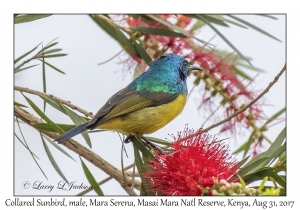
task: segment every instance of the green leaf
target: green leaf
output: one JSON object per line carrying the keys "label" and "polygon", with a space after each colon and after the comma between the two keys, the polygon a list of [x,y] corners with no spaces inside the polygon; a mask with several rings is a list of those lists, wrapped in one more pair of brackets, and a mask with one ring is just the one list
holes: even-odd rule
{"label": "green leaf", "polygon": [[250,70],[252,70],[258,72],[265,73],[266,71],[262,69],[252,66],[250,66],[247,64],[242,63],[240,62],[236,62],[235,65],[238,66],[244,67]]}
{"label": "green leaf", "polygon": [[154,158],[154,156],[149,150],[143,143],[142,141],[134,136],[131,140],[135,147],[140,151],[141,151],[144,157],[152,159]]}
{"label": "green leaf", "polygon": [[17,73],[22,71],[33,67],[38,65],[40,64],[37,64],[29,66],[19,69],[21,68],[16,68],[14,71],[14,73]]}
{"label": "green leaf", "polygon": [[[69,54],[62,53],[61,54],[57,54],[47,55],[43,57],[46,58],[51,58],[56,57],[60,57],[68,55]],[[38,54],[37,58],[41,58],[43,56],[39,55]]]}
{"label": "green leaf", "polygon": [[249,172],[251,173],[266,165],[274,158],[280,154],[282,154],[283,151],[285,151],[285,144],[281,146],[281,145],[285,138],[286,134],[286,129],[284,128],[281,132],[276,139],[269,148],[268,150],[260,154],[248,162],[239,172],[240,175],[243,176],[247,174]]}
{"label": "green leaf", "polygon": [[107,131],[109,130],[96,129],[87,131],[89,133],[94,133]]}
{"label": "green leaf", "polygon": [[197,22],[193,25],[191,29],[194,30],[196,30],[206,25],[202,20],[197,20]]}
{"label": "green leaf", "polygon": [[148,54],[142,46],[134,40],[132,40],[133,44],[133,45],[137,51],[140,56],[138,57],[140,57],[149,65],[152,61],[151,57]]}
{"label": "green leaf", "polygon": [[39,54],[47,49],[49,49],[51,47],[56,45],[57,44],[59,43],[57,42],[50,44],[50,42],[48,46],[48,43],[45,47],[41,47],[43,48],[39,51],[38,51],[37,55],[39,55]]}
{"label": "green leaf", "polygon": [[270,123],[274,121],[274,119],[278,118],[278,117],[286,111],[286,108],[283,108],[280,110],[272,116],[269,118],[269,120],[263,125],[265,126]]}
{"label": "green leaf", "polygon": [[59,52],[63,49],[55,48],[57,49],[53,49],[45,51],[44,50],[44,55],[49,54],[56,52]]}
{"label": "green leaf", "polygon": [[198,38],[191,35],[186,31],[179,27],[170,23],[169,22],[164,20],[157,16],[153,15],[146,15],[149,17],[159,22],[168,27],[173,29],[174,30],[179,32],[187,37],[196,39],[197,40],[202,43],[210,45],[210,44]]}
{"label": "green leaf", "polygon": [[252,78],[244,72],[238,69],[234,66],[232,68],[234,69],[237,74],[238,75],[248,80],[252,80]]}
{"label": "green leaf", "polygon": [[65,114],[66,114],[65,110],[61,107],[59,102],[52,98],[47,96],[47,95],[37,93],[36,95],[40,96],[40,97],[50,105],[56,109],[60,111]]}
{"label": "green leaf", "polygon": [[142,27],[139,27],[135,28],[130,28],[131,30],[155,35],[167,36],[176,37],[186,38],[186,36],[182,34],[171,30],[158,28]]}
{"label": "green leaf", "polygon": [[14,102],[14,105],[22,107],[28,108],[28,107],[20,103],[16,102]]}
{"label": "green leaf", "polygon": [[243,158],[245,158],[245,157],[248,152],[253,141],[254,141],[253,136],[253,131],[250,135],[249,139],[239,148],[235,151],[234,150],[233,154],[237,154],[243,151],[244,151]]}
{"label": "green leaf", "polygon": [[22,59],[28,55],[36,49],[37,49],[38,46],[41,45],[42,42],[39,44],[31,50],[27,52],[21,56],[17,58],[14,62],[14,64],[15,64]]}
{"label": "green leaf", "polygon": [[121,164],[122,174],[125,186],[129,185],[127,184],[127,180],[125,174],[124,166],[123,157],[124,152],[123,152],[125,147],[124,146],[124,142],[122,142],[121,153]]}
{"label": "green leaf", "polygon": [[[269,157],[264,157],[265,156],[261,157],[258,158],[256,160],[255,158],[253,159],[239,170],[238,174],[242,176],[246,175],[247,173],[253,169],[254,169],[267,159]],[[255,159],[255,160],[256,161],[252,161],[254,160]],[[256,156],[257,157],[260,155]]]}
{"label": "green leaf", "polygon": [[[44,63],[48,66],[52,68],[60,73],[65,74],[65,73],[56,67],[45,61],[44,62]],[[39,60],[43,62],[41,59],[39,59]]]}
{"label": "green leaf", "polygon": [[242,189],[244,189],[246,185],[243,179],[240,175],[237,175],[242,186]]}
{"label": "green leaf", "polygon": [[166,146],[170,146],[172,142],[165,140],[157,138],[151,137],[147,137],[149,136],[145,137],[150,141],[154,143],[160,144]]}
{"label": "green leaf", "polygon": [[259,32],[267,36],[280,42],[282,42],[282,41],[272,35],[265,31],[250,23],[244,20],[232,15],[227,15],[230,17],[246,25]]}
{"label": "green leaf", "polygon": [[247,29],[249,29],[243,25],[238,23],[238,22],[233,21],[223,17],[222,15],[206,15],[206,17],[210,17],[224,22],[227,22],[236,26],[241,27]]}
{"label": "green leaf", "polygon": [[63,133],[63,130],[60,128],[47,117],[33,102],[22,93],[22,94],[30,105],[39,116],[43,119],[49,124],[53,127],[56,127],[57,128],[57,132],[62,133]]}
{"label": "green leaf", "polygon": [[210,23],[207,19],[202,16],[199,16],[203,22],[204,22],[214,31],[231,47],[236,53],[248,63],[252,66],[249,60],[234,46],[225,36]]}
{"label": "green leaf", "polygon": [[239,160],[238,166],[241,167],[243,166],[245,162],[249,159],[250,156],[247,156],[247,157],[240,161]]}
{"label": "green leaf", "polygon": [[244,181],[248,184],[258,180],[262,180],[264,177],[268,176],[270,181],[271,179],[269,178],[272,178],[280,185],[284,188],[286,188],[286,181],[280,176],[277,173],[281,171],[285,171],[285,166],[281,166],[279,167],[274,167],[276,168],[270,167],[266,167],[262,168],[257,171],[253,173],[248,174],[245,176],[244,177]]}
{"label": "green leaf", "polygon": [[53,142],[55,141],[53,141],[47,136],[43,134],[41,135],[52,145],[61,152],[76,162],[76,160],[74,159],[64,150],[56,143]]}
{"label": "green leaf", "polygon": [[[43,82],[43,92],[46,93],[46,73],[45,69],[44,56],[44,50],[42,53],[43,57],[42,55],[42,65],[43,63],[42,68]],[[44,103],[44,111],[45,113],[46,104],[45,100]]]}
{"label": "green leaf", "polygon": [[68,180],[67,180],[62,172],[54,159],[45,141],[42,135],[41,136],[42,140],[45,151],[52,165],[56,171],[61,177],[63,179],[68,183],[69,183]]}
{"label": "green leaf", "polygon": [[[133,143],[134,148],[134,152],[135,162],[137,168],[140,175],[143,174],[144,170],[143,171],[144,164],[139,152],[138,148],[135,145],[135,143]],[[145,187],[143,183],[147,183],[147,180],[142,177],[144,176],[141,176],[142,182],[141,191],[141,195],[146,195],[148,194]]]}
{"label": "green leaf", "polygon": [[32,155],[36,157],[38,159],[39,159],[38,156],[33,153],[27,145],[25,145],[17,135],[15,132],[14,134],[19,141],[31,154]]}
{"label": "green leaf", "polygon": [[[66,113],[70,118],[76,126],[81,125],[83,121],[84,124],[87,121],[82,117],[81,117],[71,110],[65,106],[63,105],[61,105],[64,109]],[[83,131],[81,134],[84,138],[86,142],[89,146],[91,148],[92,148],[91,141],[87,132],[88,131]]]}
{"label": "green leaf", "polygon": [[80,158],[83,170],[88,181],[93,188],[94,190],[97,194],[97,195],[102,196],[104,195],[103,192],[100,187],[96,181],[94,177],[90,171],[81,158],[80,156]]}
{"label": "green leaf", "polygon": [[[29,147],[23,134],[20,126],[18,118],[16,116],[16,120],[18,127],[23,139],[26,146],[26,147],[30,148]],[[48,179],[46,175],[38,163],[36,159],[32,153],[30,153],[33,159],[40,170],[43,174],[48,181]]]}
{"label": "green leaf", "polygon": [[[133,172],[132,172],[132,192],[131,192],[131,195],[134,195],[134,180],[135,180],[135,168],[136,168],[135,166],[133,167]],[[134,160],[134,163],[135,163],[135,160]],[[135,164],[134,165],[135,165]]]}
{"label": "green leaf", "polygon": [[[135,48],[130,40],[118,29],[114,23],[106,20],[101,19],[101,18],[90,15],[91,18],[105,31],[113,38],[118,42],[120,43],[120,44],[126,52],[130,55],[138,55],[138,54]],[[105,17],[109,18],[108,16]]]}
{"label": "green leaf", "polygon": [[[52,132],[58,132],[57,129],[57,127],[46,123],[33,123],[32,125],[37,128],[41,130]],[[55,124],[58,126],[63,130],[66,132],[67,131],[75,127],[75,125],[61,124]]]}
{"label": "green leaf", "polygon": [[275,17],[270,15],[264,14],[257,14],[255,15],[266,17],[272,19],[277,20],[279,19]]}
{"label": "green leaf", "polygon": [[219,18],[213,17],[214,16],[204,15],[195,15],[197,18],[203,20],[199,17],[204,17],[205,19],[211,23],[213,23],[221,26],[228,27],[230,27],[225,23],[224,22],[224,21]]}
{"label": "green leaf", "polygon": [[20,15],[14,18],[14,24],[18,24],[28,22],[34,21],[39,19],[51,16],[51,14],[30,14],[26,15]]}

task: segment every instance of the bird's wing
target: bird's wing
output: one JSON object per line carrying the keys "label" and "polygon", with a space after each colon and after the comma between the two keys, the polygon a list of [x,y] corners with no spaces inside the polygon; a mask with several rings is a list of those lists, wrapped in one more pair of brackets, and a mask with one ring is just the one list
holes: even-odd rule
{"label": "bird's wing", "polygon": [[164,104],[168,103],[172,101],[177,98],[179,94],[171,94],[163,92],[150,92],[142,91],[144,92],[132,90],[127,87],[118,92],[112,96],[96,114],[92,120],[88,123],[88,128],[93,129],[97,127],[107,121],[113,118],[139,110],[148,107],[158,106]]}

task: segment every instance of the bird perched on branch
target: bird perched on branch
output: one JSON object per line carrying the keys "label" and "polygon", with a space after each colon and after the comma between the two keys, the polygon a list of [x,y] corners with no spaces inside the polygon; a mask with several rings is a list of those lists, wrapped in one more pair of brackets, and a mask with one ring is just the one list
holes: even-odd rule
{"label": "bird perched on branch", "polygon": [[160,129],[174,119],[183,109],[186,103],[186,99],[188,91],[186,81],[189,71],[196,70],[201,70],[199,67],[191,66],[187,60],[181,56],[172,53],[163,55],[153,62],[147,70],[128,85],[109,98],[107,102],[105,103],[91,120],[72,129],[63,134],[55,140],[59,143],[69,140],[72,137],[88,129],[92,130],[96,128],[117,131],[127,136],[125,142],[129,142],[133,135],[144,140],[152,146],[155,146],[145,138],[143,134],[150,134]]}

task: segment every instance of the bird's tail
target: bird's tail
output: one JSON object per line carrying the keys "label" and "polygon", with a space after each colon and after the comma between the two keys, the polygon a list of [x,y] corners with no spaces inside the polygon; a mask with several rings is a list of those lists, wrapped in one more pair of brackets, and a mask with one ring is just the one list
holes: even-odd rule
{"label": "bird's tail", "polygon": [[54,140],[57,141],[59,143],[63,143],[63,142],[68,140],[74,136],[86,130],[87,128],[88,122],[85,123],[80,125],[75,127],[75,128],[72,129],[61,135],[57,138]]}

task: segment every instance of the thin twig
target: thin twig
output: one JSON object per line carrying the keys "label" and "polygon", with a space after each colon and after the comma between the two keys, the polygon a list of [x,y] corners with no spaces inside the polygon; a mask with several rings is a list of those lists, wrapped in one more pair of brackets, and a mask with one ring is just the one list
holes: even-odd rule
{"label": "thin twig", "polygon": [[234,113],[230,116],[219,122],[210,126],[209,127],[202,130],[202,132],[206,132],[230,120],[235,117],[241,113],[245,111],[252,105],[256,102],[271,89],[272,86],[277,82],[279,78],[286,69],[286,63],[279,73],[274,79],[261,94],[260,94],[252,101],[246,106],[238,111]]}
{"label": "thin twig", "polygon": [[[121,187],[130,195],[132,194],[132,191],[130,186],[126,186],[124,183],[122,172],[113,166],[98,155],[92,151],[75,141],[71,139],[61,144],[83,157],[90,162],[111,176],[120,183]],[[54,139],[58,137],[60,135],[57,133],[51,132],[39,129],[39,128],[34,127],[35,123],[42,123],[42,120],[41,120],[25,110],[20,107],[16,106],[14,106],[14,112],[15,116],[22,120],[25,123],[33,127],[42,133]],[[132,179],[130,179],[132,178],[127,176],[126,179],[127,179],[127,183],[131,183]]]}
{"label": "thin twig", "polygon": [[32,60],[36,59],[36,55],[34,55],[34,56],[22,62],[21,64],[14,68],[15,71],[19,69],[21,67],[27,63],[28,63]]}
{"label": "thin twig", "polygon": [[14,89],[21,92],[24,92],[36,95],[43,95],[52,98],[57,101],[70,107],[71,108],[80,112],[86,116],[93,117],[93,113],[91,112],[89,112],[75,105],[74,105],[69,101],[67,101],[52,95],[53,94],[47,94],[43,92],[38,91],[27,88],[16,86],[14,86]]}

